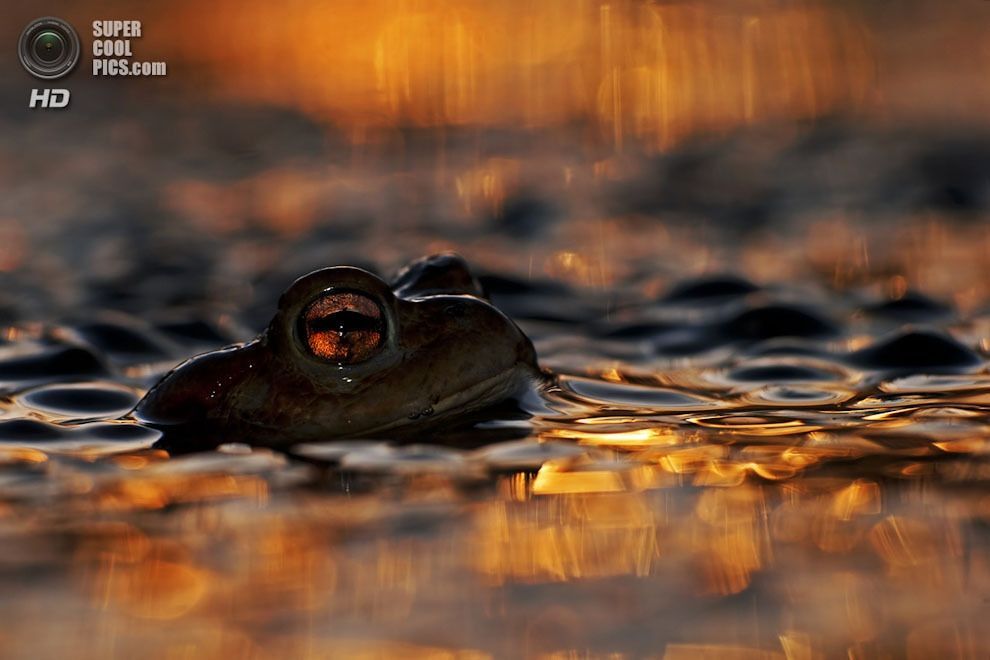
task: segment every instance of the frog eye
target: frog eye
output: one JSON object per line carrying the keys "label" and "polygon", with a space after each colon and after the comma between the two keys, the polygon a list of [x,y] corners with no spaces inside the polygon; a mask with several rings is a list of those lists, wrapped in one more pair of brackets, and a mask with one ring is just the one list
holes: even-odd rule
{"label": "frog eye", "polygon": [[385,326],[382,310],[374,300],[361,293],[350,291],[328,291],[308,305],[299,320],[299,334],[308,351],[317,358],[340,364],[352,364],[364,361],[371,357],[383,342]]}

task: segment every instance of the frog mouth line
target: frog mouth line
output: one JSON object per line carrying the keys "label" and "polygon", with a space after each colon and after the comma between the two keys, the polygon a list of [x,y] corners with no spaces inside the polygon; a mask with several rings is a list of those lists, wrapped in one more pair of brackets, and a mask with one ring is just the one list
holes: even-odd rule
{"label": "frog mouth line", "polygon": [[355,436],[369,437],[411,424],[436,423],[456,415],[467,414],[484,408],[495,401],[511,398],[522,385],[523,379],[537,380],[539,375],[525,365],[514,364],[507,369],[444,398],[433,404],[423,413],[415,416],[398,418],[380,425],[356,432]]}

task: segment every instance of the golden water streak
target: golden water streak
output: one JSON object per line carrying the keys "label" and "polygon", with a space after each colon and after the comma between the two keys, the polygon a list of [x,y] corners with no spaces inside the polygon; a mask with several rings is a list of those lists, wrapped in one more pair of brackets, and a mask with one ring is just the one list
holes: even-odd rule
{"label": "golden water streak", "polygon": [[660,149],[687,135],[769,120],[814,117],[839,109],[855,111],[870,103],[876,65],[869,31],[853,13],[812,2],[686,5],[623,0],[616,2],[557,0],[539,3],[432,0],[354,2],[323,5],[302,0],[268,3],[222,0],[212,3],[181,3],[156,20],[141,47],[168,54],[174,66],[189,64],[212,75],[210,88],[230,96],[291,105],[350,128],[359,140],[365,129],[385,126],[498,125],[547,126],[588,119],[600,129],[596,138],[619,148],[632,141]]}

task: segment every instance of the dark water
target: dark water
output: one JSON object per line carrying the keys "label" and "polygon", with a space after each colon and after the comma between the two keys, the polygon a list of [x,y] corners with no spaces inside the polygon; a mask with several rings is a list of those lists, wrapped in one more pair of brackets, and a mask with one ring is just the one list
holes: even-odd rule
{"label": "dark water", "polygon": [[[292,113],[262,109],[157,107],[125,115],[67,114],[43,126],[12,115],[3,119],[0,275],[5,332],[0,352],[0,655],[7,657],[354,657],[979,658],[990,653],[985,621],[990,588],[988,544],[990,283],[990,136],[968,127],[866,126],[837,118],[806,125],[757,127],[683,145],[662,156],[599,149],[562,131],[395,130],[360,148]],[[495,303],[523,327],[560,386],[525,404],[532,417],[490,420],[477,428],[479,439],[511,431],[522,439],[469,449],[436,446],[427,433],[414,446],[339,440],[295,448],[293,456],[236,444],[178,459],[152,448],[158,433],[120,419],[161,374],[193,354],[249,338],[268,321],[282,288],[309,269],[346,262],[388,274],[410,257],[453,248],[475,265]]]}

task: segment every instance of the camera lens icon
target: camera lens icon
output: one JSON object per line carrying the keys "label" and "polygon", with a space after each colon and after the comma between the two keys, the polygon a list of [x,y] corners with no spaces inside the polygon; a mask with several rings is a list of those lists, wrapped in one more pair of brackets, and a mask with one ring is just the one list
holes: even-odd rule
{"label": "camera lens icon", "polygon": [[20,61],[27,71],[38,78],[49,80],[60,78],[68,74],[78,62],[81,48],[79,38],[72,26],[60,19],[52,17],[44,17],[32,21],[21,33],[18,48]]}

